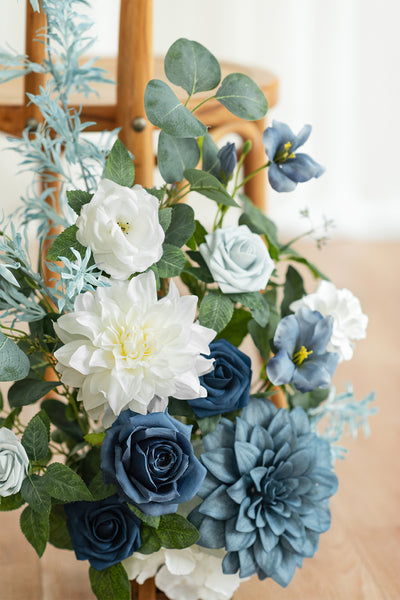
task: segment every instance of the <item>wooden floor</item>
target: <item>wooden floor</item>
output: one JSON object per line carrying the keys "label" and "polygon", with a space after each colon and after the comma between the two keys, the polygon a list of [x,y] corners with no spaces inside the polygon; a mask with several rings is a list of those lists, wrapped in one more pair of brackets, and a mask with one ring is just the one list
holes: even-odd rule
{"label": "wooden floor", "polygon": [[[368,339],[358,344],[354,358],[351,362],[340,366],[335,376],[335,383],[338,391],[346,381],[353,381],[356,396],[361,398],[372,390],[376,390],[380,413],[371,419],[372,433],[370,438],[348,443],[349,452],[347,460],[338,462],[339,490],[332,502],[332,528],[321,537],[319,550],[314,558],[305,560],[303,569],[298,571],[289,587],[283,590],[272,581],[259,582],[255,579],[245,582],[234,596],[235,600],[382,600],[400,600],[400,343],[400,244],[388,243],[340,242],[334,241],[321,254],[312,246],[306,250],[310,259],[315,259],[339,287],[349,287],[361,300],[364,311],[370,316]],[[49,547],[40,562],[18,529],[18,513],[0,513],[0,600],[94,600],[87,577],[87,563],[76,561],[72,553]]]}

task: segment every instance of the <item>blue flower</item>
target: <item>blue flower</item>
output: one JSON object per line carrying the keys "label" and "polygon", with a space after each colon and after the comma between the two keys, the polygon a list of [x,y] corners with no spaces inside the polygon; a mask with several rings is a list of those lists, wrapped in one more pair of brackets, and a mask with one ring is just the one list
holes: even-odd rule
{"label": "blue flower", "polygon": [[235,169],[237,162],[236,145],[232,142],[228,142],[220,149],[217,155],[220,161],[220,164],[223,174],[228,182],[230,180]]}
{"label": "blue flower", "polygon": [[100,571],[132,555],[141,546],[140,531],[140,521],[129,508],[126,503],[121,502],[116,495],[103,500],[94,502],[75,502],[63,505],[67,516],[67,525],[76,556],[78,560],[88,560],[95,569]]}
{"label": "blue flower", "polygon": [[273,189],[279,192],[289,192],[294,190],[299,182],[305,182],[314,177],[317,178],[323,174],[326,169],[314,161],[309,155],[302,153],[297,153],[296,150],[306,142],[311,132],[311,126],[306,124],[296,136],[286,124],[277,121],[273,121],[273,126],[266,129],[263,134],[262,139],[266,153],[271,163],[268,170],[268,175],[269,181]]}
{"label": "blue flower", "polygon": [[141,415],[126,409],[107,431],[101,447],[101,467],[105,483],[115,484],[121,497],[139,508],[143,513],[155,516],[176,512],[179,503],[191,500],[198,490],[207,472],[194,455],[190,439],[192,427],[183,424],[166,413],[159,412]]}
{"label": "blue flower", "polygon": [[311,432],[307,416],[302,408],[297,407],[290,413],[283,409],[278,410],[270,401],[251,398],[248,406],[243,409],[241,417],[236,419],[236,425],[223,417],[217,428],[203,439],[205,451],[200,458],[209,471],[198,495],[204,500],[189,514],[189,520],[199,529],[200,537],[198,544],[210,548],[226,547],[227,553],[223,562],[223,573],[230,574],[240,571],[240,578],[257,574],[260,579],[270,577],[283,586],[288,586],[297,566],[301,566],[304,557],[312,557],[318,547],[319,535],[330,528],[329,499],[337,490],[337,479],[331,468],[329,444]]}
{"label": "blue flower", "polygon": [[236,347],[223,338],[210,344],[210,358],[214,358],[214,366],[213,370],[200,378],[201,384],[207,391],[207,397],[188,401],[196,414],[200,418],[232,411],[242,408],[248,404],[252,372],[250,358]]}
{"label": "blue flower", "polygon": [[330,316],[324,317],[317,311],[312,311],[303,307],[294,314],[283,318],[278,324],[274,338],[274,344],[278,351],[274,357],[267,364],[267,374],[271,382],[276,385],[291,383],[301,392],[308,392],[320,388],[328,388],[333,374],[338,364],[339,356],[336,352],[325,352],[332,334],[333,321]]}

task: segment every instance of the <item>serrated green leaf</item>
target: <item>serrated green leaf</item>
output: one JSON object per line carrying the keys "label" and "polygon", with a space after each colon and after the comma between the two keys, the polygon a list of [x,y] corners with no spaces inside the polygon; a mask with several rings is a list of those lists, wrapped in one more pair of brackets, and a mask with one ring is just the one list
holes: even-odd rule
{"label": "serrated green leaf", "polygon": [[41,417],[37,413],[29,422],[22,436],[21,442],[24,447],[29,458],[34,461],[39,461],[46,457],[48,450],[49,439],[48,430]]}
{"label": "serrated green leaf", "polygon": [[218,203],[218,204],[226,206],[239,206],[236,202],[223,186],[219,180],[210,173],[195,169],[186,169],[184,175],[190,184],[191,191],[195,191]]}
{"label": "serrated green leaf", "polygon": [[159,210],[158,216],[159,218],[159,222],[164,231],[165,232],[166,232],[171,222],[172,216],[172,208],[168,207],[163,209]]}
{"label": "serrated green leaf", "polygon": [[93,499],[97,501],[102,500],[111,496],[117,493],[117,489],[115,485],[109,484],[104,483],[103,478],[103,474],[100,469],[93,478],[89,486],[89,490],[92,495]]}
{"label": "serrated green leaf", "polygon": [[306,293],[304,286],[303,279],[298,271],[293,267],[289,265],[286,275],[284,287],[284,292],[283,299],[281,305],[281,313],[282,317],[286,316],[292,312],[289,307],[291,303],[303,297]]}
{"label": "serrated green leaf", "polygon": [[51,463],[48,467],[42,479],[46,490],[52,497],[65,502],[82,501],[89,501],[93,499],[92,495],[79,475],[67,466],[60,463]]}
{"label": "serrated green leaf", "polygon": [[129,507],[136,516],[140,519],[142,523],[144,523],[150,527],[157,529],[159,527],[160,521],[160,516],[153,516],[147,515],[141,512],[137,507],[130,504],[128,504]]}
{"label": "serrated green leaf", "polygon": [[231,300],[226,296],[214,292],[210,292],[206,294],[201,302],[199,309],[199,321],[201,325],[211,328],[218,333],[220,331],[226,327],[232,317],[234,308]]}
{"label": "serrated green leaf", "polygon": [[207,231],[201,223],[197,220],[196,219],[195,224],[196,225],[194,235],[198,246],[205,241],[205,236],[207,235]]}
{"label": "serrated green leaf", "polygon": [[143,554],[151,554],[158,551],[161,547],[161,543],[159,539],[157,534],[157,530],[145,524],[142,524],[141,529],[141,545],[138,551]]}
{"label": "serrated green leaf", "polygon": [[199,427],[202,435],[203,437],[214,430],[220,421],[221,417],[220,413],[219,415],[214,415],[202,418],[196,418]]}
{"label": "serrated green leaf", "polygon": [[78,229],[76,225],[72,225],[66,229],[56,237],[46,256],[46,260],[51,261],[56,261],[60,259],[61,256],[73,261],[77,260],[70,248],[73,248],[80,253],[83,258],[85,256],[86,248],[76,240],[76,233]]}
{"label": "serrated green leaf", "polygon": [[15,381],[23,379],[28,375],[30,368],[30,361],[26,355],[17,345],[14,341],[10,339],[1,332],[0,333],[0,381]]}
{"label": "serrated green leaf", "polygon": [[25,502],[25,501],[20,492],[6,497],[0,497],[0,511],[9,511],[17,509],[21,507]]}
{"label": "serrated green leaf", "polygon": [[170,82],[183,88],[190,96],[201,91],[208,91],[213,89],[219,84],[221,77],[221,70],[217,59],[202,45],[197,42],[189,40],[184,38],[180,38],[172,44],[167,53],[165,58],[164,65],[165,73]]}
{"label": "serrated green leaf", "polygon": [[248,322],[248,330],[252,338],[254,343],[264,360],[268,361],[271,355],[270,345],[269,341],[271,337],[271,333],[269,327],[262,327],[253,319]]}
{"label": "serrated green leaf", "polygon": [[32,404],[43,397],[49,392],[62,384],[58,381],[43,381],[29,377],[18,382],[11,386],[8,392],[8,402],[11,407],[23,406]]}
{"label": "serrated green leaf", "polygon": [[259,325],[263,327],[267,325],[269,318],[269,306],[263,295],[259,292],[251,292],[247,293],[241,293],[229,294],[229,296],[234,302],[238,302],[244,306],[250,309],[253,317]]}
{"label": "serrated green leaf", "polygon": [[105,436],[105,432],[97,432],[99,433],[93,432],[95,433],[89,433],[84,436],[84,439],[90,444],[94,446],[99,445],[103,442]]}
{"label": "serrated green leaf", "polygon": [[164,243],[163,246],[163,255],[159,262],[156,265],[158,272],[159,276],[163,278],[170,278],[179,275],[185,266],[186,262],[186,257],[182,250],[170,244]]}
{"label": "serrated green leaf", "polygon": [[151,123],[168,134],[180,138],[200,137],[206,133],[206,127],[185,107],[166,83],[160,80],[154,79],[147,84],[144,97],[145,110],[148,118]]}
{"label": "serrated green leaf", "polygon": [[196,139],[192,138],[180,138],[169,135],[165,131],[161,131],[158,139],[157,164],[164,181],[168,183],[181,182],[184,178],[184,173],[185,169],[197,167],[200,157],[200,151]]}
{"label": "serrated green leaf", "polygon": [[80,190],[70,190],[66,192],[66,193],[69,206],[72,208],[77,215],[80,215],[82,207],[86,204],[89,203],[93,196],[93,194],[86,191]]}
{"label": "serrated green leaf", "polygon": [[179,248],[184,245],[193,234],[195,230],[194,210],[189,205],[183,204],[177,204],[172,209],[172,216],[170,225],[166,233],[165,239],[165,243],[173,245]]}
{"label": "serrated green leaf", "polygon": [[20,518],[20,525],[21,529],[28,541],[33,547],[40,558],[43,555],[49,538],[49,518],[48,514],[44,513],[39,514],[33,510],[29,505],[23,511]]}
{"label": "serrated green leaf", "polygon": [[66,524],[67,518],[62,504],[54,504],[51,509],[50,517],[50,521],[49,542],[54,546],[61,549],[66,549],[73,550],[73,547],[68,529]]}
{"label": "serrated green leaf", "polygon": [[329,281],[329,278],[313,263],[309,261],[309,260],[290,249],[290,254],[285,256],[285,260],[296,262],[305,265],[309,270],[313,276],[317,279],[319,278],[324,280]]}
{"label": "serrated green leaf", "polygon": [[134,182],[135,172],[134,165],[128,151],[120,140],[118,138],[114,144],[106,161],[104,170],[103,177],[123,186],[131,188]]}
{"label": "serrated green leaf", "polygon": [[180,549],[188,547],[196,543],[200,536],[198,531],[195,526],[190,523],[187,519],[180,515],[176,514],[161,515],[159,528],[157,530],[157,536],[164,548]]}
{"label": "serrated green leaf", "polygon": [[52,399],[42,401],[41,408],[43,408],[49,417],[52,423],[65,434],[77,441],[82,441],[83,437],[81,429],[77,423],[69,421],[66,416],[66,411],[67,405],[58,400]]}
{"label": "serrated green leaf", "polygon": [[231,73],[224,78],[218,90],[215,98],[233,114],[243,119],[252,121],[264,118],[268,110],[268,103],[263,92],[259,87],[251,78],[244,74],[238,73]]}
{"label": "serrated green leaf", "polygon": [[24,480],[21,487],[21,493],[24,499],[36,513],[49,513],[51,506],[51,499],[50,495],[45,488],[43,480],[43,477],[37,474],[33,474],[27,476]]}
{"label": "serrated green leaf", "polygon": [[237,347],[240,345],[244,338],[248,333],[248,323],[252,317],[250,312],[248,310],[241,308],[235,308],[233,314],[232,319],[224,329],[219,332],[216,339],[225,339],[229,342]]}
{"label": "serrated green leaf", "polygon": [[121,563],[117,563],[100,571],[98,571],[91,566],[89,569],[89,575],[92,589],[98,600],[131,600],[131,589],[129,580],[126,571]]}

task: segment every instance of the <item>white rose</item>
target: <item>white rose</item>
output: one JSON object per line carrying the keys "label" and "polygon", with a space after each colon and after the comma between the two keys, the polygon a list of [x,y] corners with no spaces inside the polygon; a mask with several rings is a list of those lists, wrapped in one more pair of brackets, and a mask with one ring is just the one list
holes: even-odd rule
{"label": "white rose", "polygon": [[259,291],[265,287],[274,269],[274,264],[265,245],[260,236],[251,232],[245,224],[240,226],[231,226],[217,230],[205,236],[205,243],[201,244],[199,248],[200,252],[207,264],[212,275],[223,293],[238,293]]}
{"label": "white rose", "polygon": [[161,258],[164,233],[158,218],[158,200],[139,185],[127,188],[107,179],[102,179],[97,191],[89,203],[84,205],[76,222],[78,229],[76,236],[80,243],[91,248],[96,265],[115,279],[127,279],[132,273],[144,271]]}
{"label": "white rose", "polygon": [[327,347],[328,351],[339,353],[340,361],[349,360],[353,357],[354,345],[353,340],[359,340],[366,337],[366,330],[368,322],[368,317],[362,313],[360,302],[348,289],[344,289],[338,290],[332,282],[322,281],[319,286],[316,292],[305,296],[301,299],[294,302],[290,305],[290,309],[296,312],[302,307],[306,307],[310,309],[319,311],[324,317],[330,315],[333,317],[333,330],[331,339]]}
{"label": "white rose", "polygon": [[0,496],[6,497],[19,492],[23,481],[27,475],[29,464],[29,460],[25,450],[14,433],[3,426],[0,430]]}

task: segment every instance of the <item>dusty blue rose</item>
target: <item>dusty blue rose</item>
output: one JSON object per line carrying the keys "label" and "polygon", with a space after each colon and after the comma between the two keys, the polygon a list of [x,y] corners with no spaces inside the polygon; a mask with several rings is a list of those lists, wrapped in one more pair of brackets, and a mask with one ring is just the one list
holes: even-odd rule
{"label": "dusty blue rose", "polygon": [[220,149],[217,155],[220,161],[220,165],[225,179],[228,181],[230,180],[235,169],[237,162],[237,156],[235,143],[231,142],[228,142]]}
{"label": "dusty blue rose", "polygon": [[155,516],[176,512],[179,503],[188,501],[196,494],[205,476],[205,469],[194,455],[190,439],[192,427],[183,424],[166,413],[160,412],[142,415],[127,410],[122,412],[111,428],[107,430],[101,449],[101,467],[105,483],[115,484],[122,498],[137,507],[144,513]]}
{"label": "dusty blue rose", "polygon": [[337,479],[332,470],[329,444],[311,432],[306,412],[299,407],[290,412],[277,408],[269,401],[252,398],[235,423],[223,417],[215,430],[203,438],[205,451],[200,457],[208,472],[198,495],[204,500],[189,514],[189,520],[199,529],[200,537],[198,544],[210,548],[225,548],[227,552],[223,562],[223,573],[231,574],[240,571],[240,578],[257,574],[260,579],[270,577],[284,587],[291,581],[297,566],[302,566],[303,558],[313,556],[318,546],[319,535],[330,528],[329,500],[337,488]]}
{"label": "dusty blue rose", "polygon": [[196,414],[200,418],[232,411],[242,408],[248,404],[252,372],[250,358],[236,347],[223,338],[210,344],[210,358],[214,358],[213,370],[200,378],[201,384],[207,391],[207,397],[188,401]]}
{"label": "dusty blue rose", "polygon": [[333,320],[331,316],[324,317],[317,311],[313,311],[302,306],[295,314],[283,318],[278,324],[274,338],[274,344],[278,351],[268,363],[267,368],[267,374],[271,382],[276,385],[291,383],[301,392],[308,392],[320,388],[326,388],[330,385],[332,376],[338,364],[339,356],[336,352],[326,352],[326,348],[331,338],[333,325]]}
{"label": "dusty blue rose", "polygon": [[306,142],[311,132],[311,126],[306,124],[296,136],[286,124],[274,120],[272,127],[268,127],[264,132],[262,138],[266,153],[271,163],[268,170],[268,177],[272,188],[279,192],[289,192],[294,190],[299,182],[305,182],[313,178],[317,178],[323,174],[326,169],[314,161],[308,154],[302,153],[297,153],[297,149]]}
{"label": "dusty blue rose", "polygon": [[95,569],[100,571],[132,555],[141,546],[140,531],[140,521],[129,508],[126,503],[121,501],[116,495],[96,502],[75,502],[63,505],[67,516],[67,525],[75,553],[78,560],[88,560]]}
{"label": "dusty blue rose", "polygon": [[205,243],[201,244],[199,248],[201,254],[206,262],[211,273],[223,293],[238,293],[258,291],[265,288],[274,268],[274,264],[265,245],[259,236],[251,232],[245,224],[240,226],[231,226],[219,229],[205,236]]}

